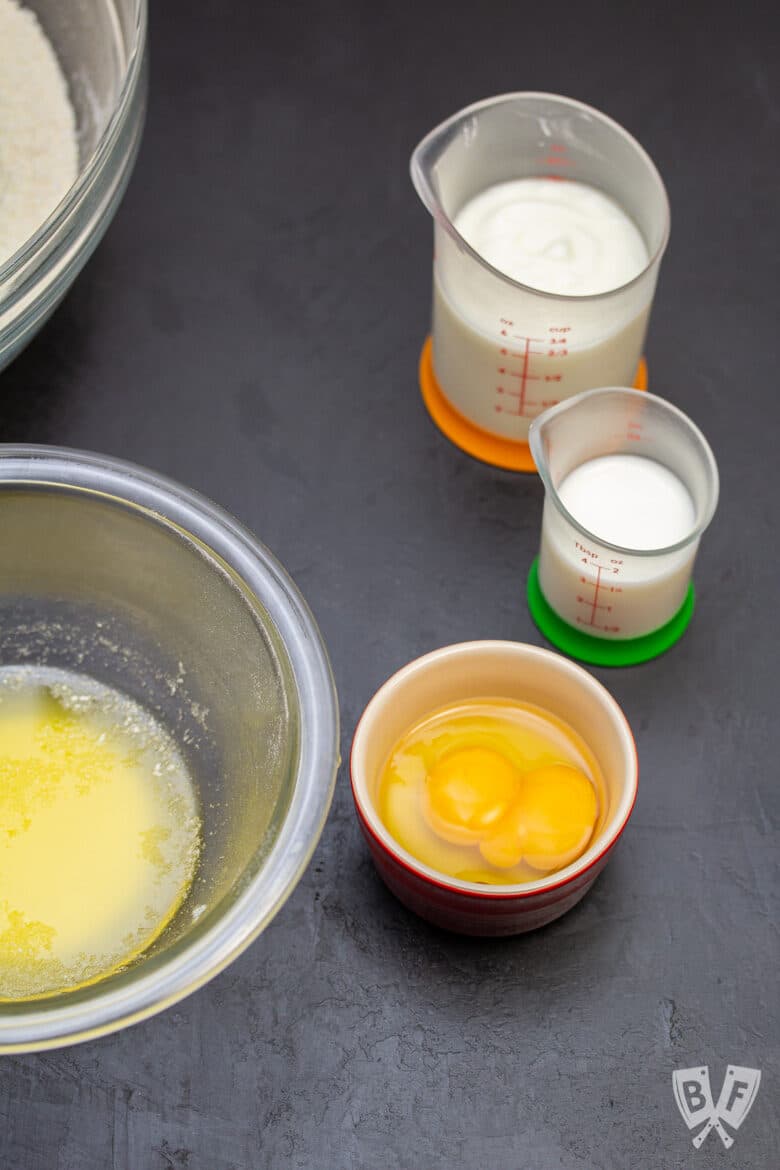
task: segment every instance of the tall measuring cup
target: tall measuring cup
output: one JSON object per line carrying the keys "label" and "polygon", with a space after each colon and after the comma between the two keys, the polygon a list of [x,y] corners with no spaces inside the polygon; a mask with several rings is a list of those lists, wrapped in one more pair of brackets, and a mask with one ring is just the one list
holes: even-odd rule
{"label": "tall measuring cup", "polygon": [[[584,104],[549,93],[514,93],[485,100],[460,111],[429,133],[416,148],[411,158],[411,176],[418,194],[434,218],[434,249],[432,335],[423,350],[420,368],[421,389],[430,414],[448,437],[468,452],[497,465],[518,470],[534,470],[527,442],[530,421],[550,405],[590,388],[614,384],[645,386],[645,372],[640,360],[660,263],[670,230],[668,201],[661,177],[644,149],[617,123]],[[614,199],[640,229],[648,254],[647,266],[630,282],[608,292],[578,296],[542,292],[504,275],[480,256],[460,235],[453,222],[461,208],[478,193],[498,183],[533,176],[588,184]]]}
{"label": "tall measuring cup", "polygon": [[[662,398],[624,388],[606,388],[585,392],[548,410],[530,425],[530,447],[545,487],[540,553],[529,574],[527,601],[536,624],[552,643],[578,659],[601,665],[628,665],[656,656],[679,639],[692,617],[694,598],[691,575],[699,542],[716,509],[719,486],[717,465],[705,437],[687,416]],[[672,546],[655,549],[622,547],[583,527],[568,511],[558,491],[568,474],[591,459],[616,454],[639,456],[656,461],[673,474],[687,490],[693,505],[693,520],[687,533]]]}

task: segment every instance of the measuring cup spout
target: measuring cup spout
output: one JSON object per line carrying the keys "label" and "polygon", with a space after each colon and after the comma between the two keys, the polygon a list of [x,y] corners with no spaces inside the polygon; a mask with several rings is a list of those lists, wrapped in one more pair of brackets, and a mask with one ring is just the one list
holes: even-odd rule
{"label": "measuring cup spout", "polygon": [[552,462],[553,453],[556,449],[569,465],[569,452],[581,446],[576,441],[578,433],[582,437],[587,427],[587,419],[583,416],[588,413],[586,399],[602,392],[597,390],[582,393],[548,408],[530,422],[528,439],[530,450],[538,471],[547,491],[555,491],[556,483],[560,482],[561,475],[555,475]]}
{"label": "measuring cup spout", "polygon": [[415,189],[423,204],[438,223],[449,231],[454,231],[451,221],[444,208],[440,177],[437,168],[447,145],[457,135],[457,127],[452,124],[460,119],[456,116],[436,127],[421,140],[413,151],[410,161],[410,175]]}
{"label": "measuring cup spout", "polygon": [[530,423],[529,430],[529,446],[539,473],[543,475],[544,471],[549,469],[549,463],[547,452],[553,420],[549,417],[562,407],[566,409],[569,405],[570,400],[553,407],[549,408]]}

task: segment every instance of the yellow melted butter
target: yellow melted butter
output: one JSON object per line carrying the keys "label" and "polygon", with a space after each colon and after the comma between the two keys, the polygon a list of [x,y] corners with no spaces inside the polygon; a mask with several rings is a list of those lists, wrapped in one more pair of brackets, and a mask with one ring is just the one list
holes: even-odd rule
{"label": "yellow melted butter", "polygon": [[11,668],[0,669],[0,999],[31,998],[94,982],[128,963],[160,934],[185,898],[197,864],[200,826],[193,786],[182,758],[169,734],[133,701],[84,677],[46,668]]}
{"label": "yellow melted butter", "polygon": [[[586,849],[603,824],[607,806],[604,779],[591,749],[562,719],[534,705],[503,699],[482,698],[433,712],[408,730],[392,751],[378,782],[377,805],[380,817],[395,840],[413,856],[437,872],[467,881],[503,885],[536,881],[545,874],[563,867]],[[582,801],[582,792],[551,791],[561,764],[576,771],[593,786],[593,799]],[[539,814],[561,818],[557,834],[562,848],[545,854],[540,848]],[[525,818],[528,841],[513,852],[526,855],[512,865],[513,850],[505,848],[506,825],[521,824]],[[490,833],[495,834],[501,849],[490,848]],[[491,856],[504,862],[501,866],[491,863]],[[575,832],[567,821],[575,817]]]}

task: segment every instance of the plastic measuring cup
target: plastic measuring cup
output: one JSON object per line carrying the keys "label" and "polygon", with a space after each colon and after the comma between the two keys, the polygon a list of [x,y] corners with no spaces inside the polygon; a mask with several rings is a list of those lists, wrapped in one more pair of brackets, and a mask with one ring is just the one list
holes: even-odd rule
{"label": "plastic measuring cup", "polygon": [[[615,384],[646,386],[646,374],[641,354],[660,262],[669,234],[669,207],[664,185],[650,157],[622,127],[594,109],[565,97],[541,93],[515,93],[489,99],[463,109],[429,133],[416,148],[411,158],[411,180],[434,219],[434,246],[432,335],[423,348],[419,377],[425,402],[438,427],[461,448],[486,461],[515,470],[534,470],[527,440],[529,423],[547,407],[589,388]],[[549,177],[589,184],[614,199],[640,229],[649,257],[646,267],[633,280],[609,292],[580,296],[545,293],[507,277],[482,258],[460,235],[453,221],[467,200],[496,183],[527,177]]]}
{"label": "plastic measuring cup", "polygon": [[[580,394],[544,412],[530,427],[530,446],[545,487],[540,554],[532,566],[528,581],[528,603],[536,626],[556,646],[577,659],[600,665],[629,665],[657,656],[679,639],[691,619],[694,602],[691,574],[701,535],[712,519],[717,504],[719,485],[717,465],[705,437],[684,413],[660,397],[618,387],[597,389]],[[569,473],[590,459],[615,454],[642,456],[660,463],[677,477],[692,498],[694,517],[689,531],[673,545],[655,550],[616,546],[579,524],[563,504],[558,489]]]}

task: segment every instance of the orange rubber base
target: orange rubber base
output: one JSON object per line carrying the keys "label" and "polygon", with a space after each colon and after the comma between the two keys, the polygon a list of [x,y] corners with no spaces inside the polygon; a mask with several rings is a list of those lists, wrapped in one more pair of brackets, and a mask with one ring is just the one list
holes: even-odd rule
{"label": "orange rubber base", "polygon": [[[508,470],[528,472],[536,472],[536,467],[527,443],[502,437],[487,431],[468,420],[453,407],[440,387],[434,371],[432,357],[432,340],[428,335],[422,350],[419,366],[419,379],[423,400],[434,422],[449,440],[470,455],[485,462]],[[633,385],[636,390],[646,390],[648,382],[647,362],[641,357]]]}

